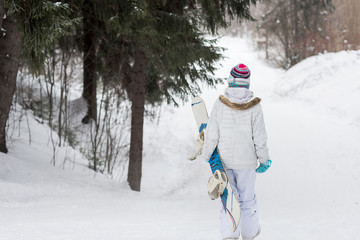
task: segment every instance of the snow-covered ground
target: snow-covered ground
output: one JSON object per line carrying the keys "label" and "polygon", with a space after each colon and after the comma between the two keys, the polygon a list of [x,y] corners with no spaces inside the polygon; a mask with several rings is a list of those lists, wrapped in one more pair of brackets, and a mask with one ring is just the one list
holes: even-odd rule
{"label": "snow-covered ground", "polygon": [[[57,148],[57,167],[50,165],[52,154],[51,144],[48,140],[49,130],[29,116],[29,124],[31,128],[31,146],[27,124],[23,123],[19,136],[15,134],[8,155],[0,154],[0,240],[38,240],[159,239],[220,239],[219,226],[220,202],[208,200],[206,185],[210,172],[206,162],[190,162],[186,158],[190,153],[197,134],[189,103],[177,109],[167,106],[163,108],[159,122],[146,121],[145,134],[142,192],[138,193],[130,191],[126,183],[118,183],[100,174],[95,174],[86,167],[86,162],[77,151],[67,148]],[[224,37],[219,44],[229,49],[224,53],[228,57],[221,62],[222,66],[216,74],[220,77],[227,77],[231,67],[240,62],[247,64],[252,72],[252,91],[261,98],[268,132],[270,153],[274,164],[266,174],[258,175],[257,188],[262,233],[257,240],[318,240],[359,239],[360,233],[360,124],[360,80],[360,51],[320,55],[306,60],[286,72],[269,67],[259,59],[246,40]],[[214,89],[204,87],[202,96],[210,109],[218,96],[227,86],[223,84]],[[66,155],[65,165],[62,160]]]}

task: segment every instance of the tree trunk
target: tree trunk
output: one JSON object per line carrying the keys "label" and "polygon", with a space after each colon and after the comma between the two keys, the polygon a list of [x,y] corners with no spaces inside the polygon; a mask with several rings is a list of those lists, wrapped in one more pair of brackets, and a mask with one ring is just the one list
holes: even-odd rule
{"label": "tree trunk", "polygon": [[144,112],[145,99],[146,91],[146,76],[145,72],[146,68],[146,56],[144,51],[140,44],[136,42],[135,49],[134,74],[130,86],[129,91],[130,99],[132,103],[131,133],[130,150],[130,155],[128,173],[128,181],[131,189],[135,191],[140,191],[141,184],[142,168],[142,160],[143,138]]}
{"label": "tree trunk", "polygon": [[83,42],[83,90],[83,96],[87,103],[87,112],[86,116],[82,119],[82,123],[89,123],[90,119],[96,120],[97,116],[97,111],[96,90],[97,86],[96,81],[96,35],[95,31],[96,21],[94,10],[94,6],[92,0],[85,0],[82,12],[83,12],[83,29],[84,33]]}
{"label": "tree trunk", "polygon": [[[6,123],[8,119],[13,97],[16,87],[16,79],[18,70],[20,53],[21,51],[21,40],[17,24],[12,16],[7,16],[5,20],[3,17],[4,11],[1,12],[0,18],[3,19],[0,32],[0,151],[4,153],[8,152],[6,145]],[[0,5],[3,10],[3,0],[0,0]],[[1,30],[4,29],[5,31]]]}
{"label": "tree trunk", "polygon": [[0,30],[3,26],[3,18],[5,14],[5,11],[4,0],[0,0]]}

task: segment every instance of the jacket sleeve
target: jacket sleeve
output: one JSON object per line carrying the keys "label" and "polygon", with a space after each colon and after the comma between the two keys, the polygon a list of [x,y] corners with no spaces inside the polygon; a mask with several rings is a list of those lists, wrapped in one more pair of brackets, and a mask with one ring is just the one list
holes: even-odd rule
{"label": "jacket sleeve", "polygon": [[260,104],[253,109],[255,110],[252,119],[252,135],[257,157],[260,162],[260,163],[264,163],[268,160],[270,159],[268,151],[267,142],[267,136],[264,119],[263,112]]}
{"label": "jacket sleeve", "polygon": [[213,108],[209,119],[208,122],[205,134],[205,137],[204,144],[201,156],[200,155],[201,160],[208,161],[209,161],[211,156],[217,145],[219,140],[219,112],[218,114],[219,108],[219,103],[220,102],[216,101]]}

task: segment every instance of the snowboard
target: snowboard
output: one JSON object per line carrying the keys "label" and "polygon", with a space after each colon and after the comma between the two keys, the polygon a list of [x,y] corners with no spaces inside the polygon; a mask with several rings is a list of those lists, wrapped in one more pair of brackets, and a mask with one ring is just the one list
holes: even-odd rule
{"label": "snowboard", "polygon": [[[240,206],[238,201],[233,191],[231,184],[228,180],[228,178],[219,153],[218,147],[216,147],[211,156],[209,163],[213,175],[217,169],[218,171],[226,173],[226,185],[225,189],[223,193],[220,197],[222,204],[226,212],[226,215],[229,222],[233,229],[233,232],[235,232],[239,224],[241,215]],[[206,129],[208,120],[208,114],[205,103],[204,103],[203,99],[199,97],[195,97],[192,101],[191,105],[193,113],[200,136],[204,137],[203,129]]]}

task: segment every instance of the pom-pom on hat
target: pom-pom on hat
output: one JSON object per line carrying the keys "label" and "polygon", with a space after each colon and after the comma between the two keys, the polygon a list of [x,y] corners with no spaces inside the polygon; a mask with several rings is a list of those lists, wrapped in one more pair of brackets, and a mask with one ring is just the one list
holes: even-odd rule
{"label": "pom-pom on hat", "polygon": [[229,87],[238,87],[249,88],[250,84],[250,71],[248,67],[244,64],[243,65],[242,63],[237,65],[231,69],[230,75],[228,79]]}

